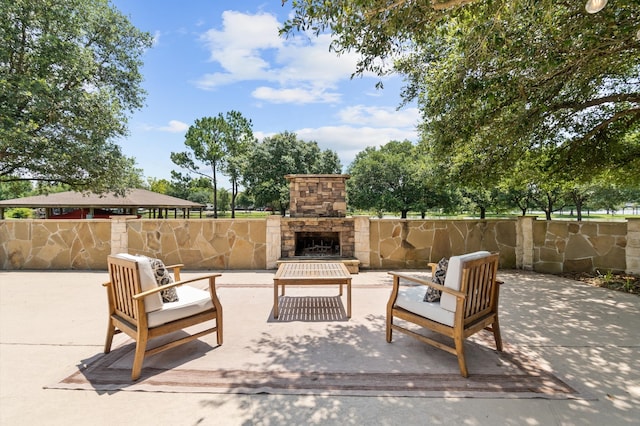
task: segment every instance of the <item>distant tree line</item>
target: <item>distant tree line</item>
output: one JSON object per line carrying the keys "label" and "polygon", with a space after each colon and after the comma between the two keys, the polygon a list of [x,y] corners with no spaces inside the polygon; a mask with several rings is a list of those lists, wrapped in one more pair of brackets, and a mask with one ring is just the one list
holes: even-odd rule
{"label": "distant tree line", "polygon": [[640,188],[633,185],[620,185],[606,174],[595,176],[588,183],[577,179],[573,181],[538,167],[533,162],[524,170],[502,177],[494,187],[485,186],[480,179],[470,183],[453,179],[448,166],[430,155],[427,146],[406,141],[392,141],[379,148],[369,147],[359,153],[346,170],[352,177],[347,182],[349,206],[353,208],[374,211],[380,216],[385,213],[399,213],[404,219],[409,211],[420,213],[424,218],[426,211],[447,214],[474,212],[484,219],[489,211],[497,214],[519,211],[523,216],[532,210],[544,212],[547,220],[551,219],[553,213],[561,211],[574,212],[577,220],[582,220],[585,210],[604,210],[611,213],[622,210],[627,203],[640,207]]}

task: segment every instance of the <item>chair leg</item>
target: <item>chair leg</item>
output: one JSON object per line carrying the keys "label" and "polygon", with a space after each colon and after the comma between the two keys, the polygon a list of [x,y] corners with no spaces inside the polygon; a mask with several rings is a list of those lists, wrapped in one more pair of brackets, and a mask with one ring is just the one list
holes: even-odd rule
{"label": "chair leg", "polygon": [[466,378],[468,377],[468,370],[466,364],[464,346],[464,339],[460,336],[455,336],[454,339],[456,349],[456,353],[458,360],[460,371],[462,376]]}
{"label": "chair leg", "polygon": [[111,349],[113,339],[115,332],[115,326],[111,320],[109,320],[109,322],[107,332],[104,349],[104,353],[109,353]]}
{"label": "chair leg", "polygon": [[133,364],[131,377],[133,382],[140,377],[145,354],[146,350],[147,342],[147,334],[138,334],[138,338],[136,342],[136,347]]}
{"label": "chair leg", "polygon": [[388,315],[387,314],[386,325],[386,339],[389,344],[392,340],[392,323],[393,319],[392,316]]}
{"label": "chair leg", "polygon": [[217,330],[216,332],[217,342],[218,346],[221,346],[223,342],[223,327],[222,312],[218,311],[216,318],[216,326]]}
{"label": "chair leg", "polygon": [[496,318],[492,325],[492,329],[494,336],[496,344],[496,348],[500,353],[503,349],[502,341],[498,318]]}

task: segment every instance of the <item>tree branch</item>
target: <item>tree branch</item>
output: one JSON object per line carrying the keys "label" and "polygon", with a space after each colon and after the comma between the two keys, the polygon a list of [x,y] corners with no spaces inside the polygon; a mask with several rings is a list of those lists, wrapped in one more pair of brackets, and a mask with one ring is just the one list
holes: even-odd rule
{"label": "tree branch", "polygon": [[473,2],[477,0],[450,0],[442,1],[432,0],[431,3],[434,10],[443,10],[455,7],[463,6],[464,5]]}
{"label": "tree branch", "polygon": [[[475,1],[477,0],[447,0],[441,1],[435,0],[431,0],[430,2],[433,9],[439,11],[447,9],[464,5]],[[397,0],[397,1],[387,6],[376,9],[367,14],[367,17],[391,11],[410,2],[410,0]],[[286,0],[283,0],[283,4],[284,4]]]}
{"label": "tree branch", "polygon": [[622,94],[616,94],[594,99],[592,99],[582,103],[574,102],[566,102],[560,103],[555,105],[555,110],[564,109],[581,110],[590,107],[612,102],[627,102],[640,103],[640,93],[624,93]]}

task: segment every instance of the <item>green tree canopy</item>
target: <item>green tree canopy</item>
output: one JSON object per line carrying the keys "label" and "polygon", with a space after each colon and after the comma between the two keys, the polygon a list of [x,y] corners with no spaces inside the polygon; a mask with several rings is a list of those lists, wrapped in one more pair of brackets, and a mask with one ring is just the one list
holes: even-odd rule
{"label": "green tree canopy", "polygon": [[20,181],[6,182],[0,181],[0,200],[5,200],[23,197],[27,196],[33,189],[30,182],[26,181]]}
{"label": "green tree canopy", "polygon": [[336,153],[330,150],[321,150],[316,142],[308,142],[298,139],[295,133],[285,132],[263,139],[248,156],[243,175],[243,182],[249,195],[253,197],[257,206],[270,206],[279,211],[284,215],[289,205],[289,188],[285,176],[289,174],[327,174],[340,173],[342,168]]}
{"label": "green tree canopy", "polygon": [[164,179],[152,178],[148,178],[147,181],[149,189],[154,192],[162,194],[168,194],[171,184],[170,180]]}
{"label": "green tree canopy", "polygon": [[[221,112],[215,117],[205,117],[196,120],[188,130],[185,136],[185,145],[189,151],[171,152],[171,159],[174,163],[190,172],[210,179],[213,189],[214,218],[217,218],[218,206],[218,173],[226,173],[230,178],[232,185],[232,204],[233,204],[238,191],[241,170],[244,163],[244,158],[254,140],[251,121],[245,118],[238,111],[229,111],[224,116]],[[232,215],[234,218],[235,206],[232,205]]]}
{"label": "green tree canopy", "polygon": [[114,140],[125,135],[128,113],[142,106],[144,96],[140,71],[142,53],[152,44],[152,36],[136,28],[106,0],[60,0],[54,1],[0,0],[0,163],[0,181],[32,180],[64,183],[75,189],[86,189],[98,192],[123,189],[124,175],[130,175],[133,162],[125,157]]}
{"label": "green tree canopy", "polygon": [[283,27],[283,33],[291,34],[298,30],[332,31],[336,37],[331,49],[340,52],[353,50],[362,55],[356,73],[374,71],[380,74],[396,71],[404,75],[407,83],[402,95],[406,102],[417,100],[424,117],[423,137],[437,149],[437,157],[452,165],[452,171],[459,179],[494,184],[500,176],[509,173],[526,151],[551,148],[547,168],[552,171],[570,172],[574,178],[585,180],[604,170],[615,170],[638,183],[640,166],[640,41],[637,34],[640,11],[637,0],[617,0],[595,15],[584,11],[584,2],[559,2],[552,0],[495,0],[453,2],[464,6],[441,9],[439,2],[401,0],[392,2],[384,0],[292,1],[295,14]]}
{"label": "green tree canopy", "polygon": [[368,147],[363,151],[359,152],[347,171],[352,176],[348,182],[348,192],[349,202],[353,207],[363,209],[374,209],[380,213],[384,211],[401,212],[401,217],[406,218],[409,210],[417,210],[421,209],[426,190],[422,177],[422,160],[416,147],[409,141],[392,141],[378,149],[374,147]]}
{"label": "green tree canopy", "polygon": [[232,111],[227,114],[226,119],[228,130],[227,138],[225,142],[226,154],[226,159],[223,167],[225,174],[229,177],[232,187],[229,203],[231,210],[231,217],[235,219],[236,201],[239,191],[239,187],[247,155],[250,149],[256,142],[252,130],[252,122],[244,117],[238,111]]}

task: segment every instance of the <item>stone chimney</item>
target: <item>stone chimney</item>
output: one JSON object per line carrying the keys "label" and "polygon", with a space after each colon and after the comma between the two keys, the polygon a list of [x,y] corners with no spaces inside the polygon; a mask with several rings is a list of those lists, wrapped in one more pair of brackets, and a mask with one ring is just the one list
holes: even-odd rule
{"label": "stone chimney", "polygon": [[342,174],[292,174],[284,177],[289,181],[290,191],[290,217],[294,218],[301,217],[345,217],[347,208],[346,203],[346,181],[351,176]]}

